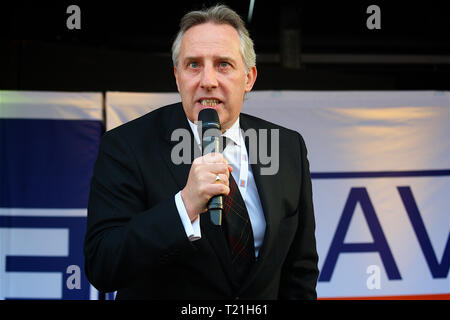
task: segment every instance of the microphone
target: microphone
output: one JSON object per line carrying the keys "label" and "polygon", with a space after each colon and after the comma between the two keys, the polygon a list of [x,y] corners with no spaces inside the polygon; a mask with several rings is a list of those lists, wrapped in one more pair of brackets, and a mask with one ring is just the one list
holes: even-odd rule
{"label": "microphone", "polygon": [[[201,121],[202,152],[204,156],[205,155],[214,152],[220,152],[219,145],[220,145],[219,140],[221,133],[221,128],[219,118],[216,110],[211,108],[207,108],[200,111],[198,117],[198,121]],[[223,195],[216,195],[211,198],[208,203],[207,206],[210,217],[211,222],[215,225],[222,225]]]}

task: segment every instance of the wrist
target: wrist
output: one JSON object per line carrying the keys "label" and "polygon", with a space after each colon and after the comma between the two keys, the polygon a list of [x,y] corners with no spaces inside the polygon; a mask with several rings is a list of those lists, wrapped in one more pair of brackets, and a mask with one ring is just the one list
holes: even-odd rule
{"label": "wrist", "polygon": [[195,221],[197,219],[198,215],[198,213],[194,210],[193,210],[188,197],[185,194],[186,192],[184,188],[182,191],[181,189],[181,198],[185,207],[187,213],[191,222]]}

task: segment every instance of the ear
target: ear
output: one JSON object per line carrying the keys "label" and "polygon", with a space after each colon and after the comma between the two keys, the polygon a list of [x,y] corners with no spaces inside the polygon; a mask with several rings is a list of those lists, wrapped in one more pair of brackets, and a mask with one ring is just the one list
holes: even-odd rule
{"label": "ear", "polygon": [[246,76],[245,91],[246,92],[252,91],[251,90],[256,80],[257,76],[257,71],[256,66],[253,66],[253,67],[249,69]]}
{"label": "ear", "polygon": [[178,67],[174,66],[174,74],[175,78],[178,91],[179,92],[180,90],[178,82],[177,68]]}

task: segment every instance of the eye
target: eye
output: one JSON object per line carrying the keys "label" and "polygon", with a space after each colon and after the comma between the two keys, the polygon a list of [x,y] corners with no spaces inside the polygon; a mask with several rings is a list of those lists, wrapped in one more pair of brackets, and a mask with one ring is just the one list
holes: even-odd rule
{"label": "eye", "polygon": [[195,69],[199,67],[199,64],[196,62],[190,62],[188,66],[191,68]]}
{"label": "eye", "polygon": [[221,61],[219,65],[220,67],[221,68],[226,68],[230,66],[231,65],[227,62],[223,61],[222,62]]}

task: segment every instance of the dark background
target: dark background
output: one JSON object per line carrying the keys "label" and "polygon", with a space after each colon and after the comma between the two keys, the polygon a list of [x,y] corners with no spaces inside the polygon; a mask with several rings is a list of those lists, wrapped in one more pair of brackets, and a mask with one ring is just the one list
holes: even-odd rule
{"label": "dark background", "polygon": [[[450,12],[446,1],[313,1],[255,1],[252,21],[246,24],[254,41],[257,55],[258,78],[253,90],[450,90]],[[1,48],[0,53],[0,90],[107,91],[163,92],[176,91],[170,52],[171,44],[178,29],[179,20],[187,11],[217,3],[213,1],[139,1],[10,1],[0,5]],[[282,51],[281,35],[284,29],[299,29],[300,68],[287,67],[279,56]],[[366,28],[367,6],[377,4],[381,10],[381,30],[370,30]],[[80,5],[81,12],[81,30],[67,30],[67,7],[72,4]],[[250,0],[223,1],[247,20]]]}

